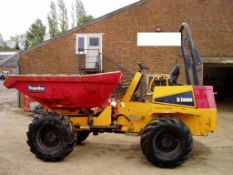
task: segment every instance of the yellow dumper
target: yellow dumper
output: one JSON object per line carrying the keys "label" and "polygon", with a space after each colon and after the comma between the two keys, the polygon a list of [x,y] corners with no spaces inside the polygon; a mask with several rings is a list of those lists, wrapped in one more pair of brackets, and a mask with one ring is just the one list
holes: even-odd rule
{"label": "yellow dumper", "polygon": [[[181,41],[181,45],[184,61],[187,85],[181,85],[176,83],[180,72],[180,66],[176,65],[170,74],[154,74],[150,81],[148,90],[150,95],[146,99],[136,93],[142,83],[143,70],[148,69],[145,65],[139,63],[139,70],[134,76],[127,90],[122,98],[117,100],[114,105],[106,103],[111,93],[122,80],[122,72],[118,71],[114,72],[84,76],[72,75],[18,75],[8,76],[5,82],[5,86],[9,88],[15,88],[39,103],[43,106],[43,110],[36,110],[33,114],[33,120],[29,127],[27,134],[30,150],[39,158],[46,161],[59,161],[63,159],[71,153],[75,145],[85,140],[91,132],[95,135],[105,132],[130,134],[133,135],[141,136],[141,145],[142,151],[145,156],[152,164],[162,167],[174,167],[181,164],[189,157],[193,147],[192,135],[205,135],[215,130],[217,113],[216,105],[212,86],[201,86],[199,78],[199,68],[202,64],[198,52],[194,47],[188,25],[183,23],[180,31],[182,35]],[[190,73],[191,71],[193,75],[191,78]]]}

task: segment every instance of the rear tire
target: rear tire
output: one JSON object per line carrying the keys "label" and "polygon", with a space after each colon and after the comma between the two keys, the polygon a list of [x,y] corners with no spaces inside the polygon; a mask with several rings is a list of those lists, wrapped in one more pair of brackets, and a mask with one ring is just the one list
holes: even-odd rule
{"label": "rear tire", "polygon": [[153,164],[160,167],[171,167],[169,168],[175,167],[183,163],[189,156],[192,150],[192,137],[191,133],[186,125],[180,120],[175,118],[169,117],[160,117],[151,121],[144,129],[141,136],[141,145],[143,153],[148,160]]}
{"label": "rear tire", "polygon": [[56,115],[53,113],[49,114],[49,112],[46,116],[39,118],[35,118],[31,124],[29,125],[29,129],[27,133],[28,140],[27,142],[29,146],[32,153],[36,155],[36,157],[45,161],[55,162],[58,161],[62,160],[71,153],[75,145],[76,141],[76,135],[73,130],[73,127],[71,123],[68,118],[64,117],[60,117],[58,114]]}
{"label": "rear tire", "polygon": [[77,132],[77,139],[76,144],[80,144],[82,142],[86,140],[90,133],[89,131],[79,131],[81,132]]}

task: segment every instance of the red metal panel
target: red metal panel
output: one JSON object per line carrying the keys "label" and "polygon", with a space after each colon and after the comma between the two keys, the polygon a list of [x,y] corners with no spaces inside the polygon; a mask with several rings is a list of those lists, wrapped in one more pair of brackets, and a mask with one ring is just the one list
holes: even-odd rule
{"label": "red metal panel", "polygon": [[194,87],[194,91],[196,102],[197,109],[198,108],[216,108],[216,104],[214,95],[213,88],[212,86],[196,86]]}
{"label": "red metal panel", "polygon": [[45,106],[52,108],[74,109],[98,107],[104,104],[107,100],[117,84],[119,84],[122,78],[122,72],[116,71],[117,72],[112,72],[100,74],[90,75],[85,76],[65,75],[56,76],[52,75],[30,75],[10,76],[5,80],[4,85],[9,88],[15,88],[19,90],[19,91]]}

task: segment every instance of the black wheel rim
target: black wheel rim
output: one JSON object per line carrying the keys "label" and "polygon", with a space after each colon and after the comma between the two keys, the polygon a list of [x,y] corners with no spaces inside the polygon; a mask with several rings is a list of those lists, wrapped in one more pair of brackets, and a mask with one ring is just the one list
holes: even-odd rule
{"label": "black wheel rim", "polygon": [[44,126],[38,130],[36,137],[37,142],[41,149],[52,150],[52,149],[56,149],[61,143],[61,133],[60,129],[56,126],[52,125],[48,125]]}
{"label": "black wheel rim", "polygon": [[177,137],[174,133],[168,131],[164,131],[159,133],[154,137],[154,146],[160,151],[166,153],[170,153],[177,149],[178,145],[179,145],[179,141]]}

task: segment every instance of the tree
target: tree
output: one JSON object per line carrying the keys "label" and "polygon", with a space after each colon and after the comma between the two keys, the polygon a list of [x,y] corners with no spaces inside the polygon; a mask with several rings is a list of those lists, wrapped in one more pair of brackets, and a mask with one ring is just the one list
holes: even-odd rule
{"label": "tree", "polygon": [[71,21],[72,19],[71,24],[71,28],[74,28],[76,25],[75,10],[75,8],[73,4],[72,3],[71,10]]}
{"label": "tree", "polygon": [[0,47],[3,47],[5,42],[1,33],[0,34]]}
{"label": "tree", "polygon": [[81,0],[76,0],[75,5],[76,19],[76,24],[77,26],[82,25],[82,20],[85,15],[86,17],[86,12],[83,4]]}
{"label": "tree", "polygon": [[58,17],[55,3],[52,1],[50,5],[50,11],[47,18],[48,22],[49,32],[50,38],[52,38],[58,35],[59,34],[58,23]]}
{"label": "tree", "polygon": [[65,4],[63,0],[58,0],[59,13],[59,17],[60,27],[61,32],[64,32],[68,30],[68,22],[67,9]]}
{"label": "tree", "polygon": [[75,8],[72,4],[71,13],[72,25],[72,29],[73,27],[82,25],[88,22],[93,19],[93,16],[89,15],[86,15],[86,11],[83,4],[81,0],[76,0],[75,3]]}
{"label": "tree", "polygon": [[79,21],[79,25],[82,25],[92,20],[93,18],[93,16],[91,15],[87,15],[89,16],[83,16]]}
{"label": "tree", "polygon": [[11,36],[9,41],[13,47],[11,47],[15,50],[23,50],[25,48],[25,44],[26,36],[23,34],[19,35],[17,35]]}
{"label": "tree", "polygon": [[4,39],[1,33],[0,35],[0,51],[8,51],[12,49],[7,45],[7,43]]}
{"label": "tree", "polygon": [[44,39],[46,32],[46,27],[45,27],[40,19],[37,19],[31,26],[27,32],[26,33],[26,41],[25,46],[27,49],[34,46],[39,43],[43,41],[44,41]]}

